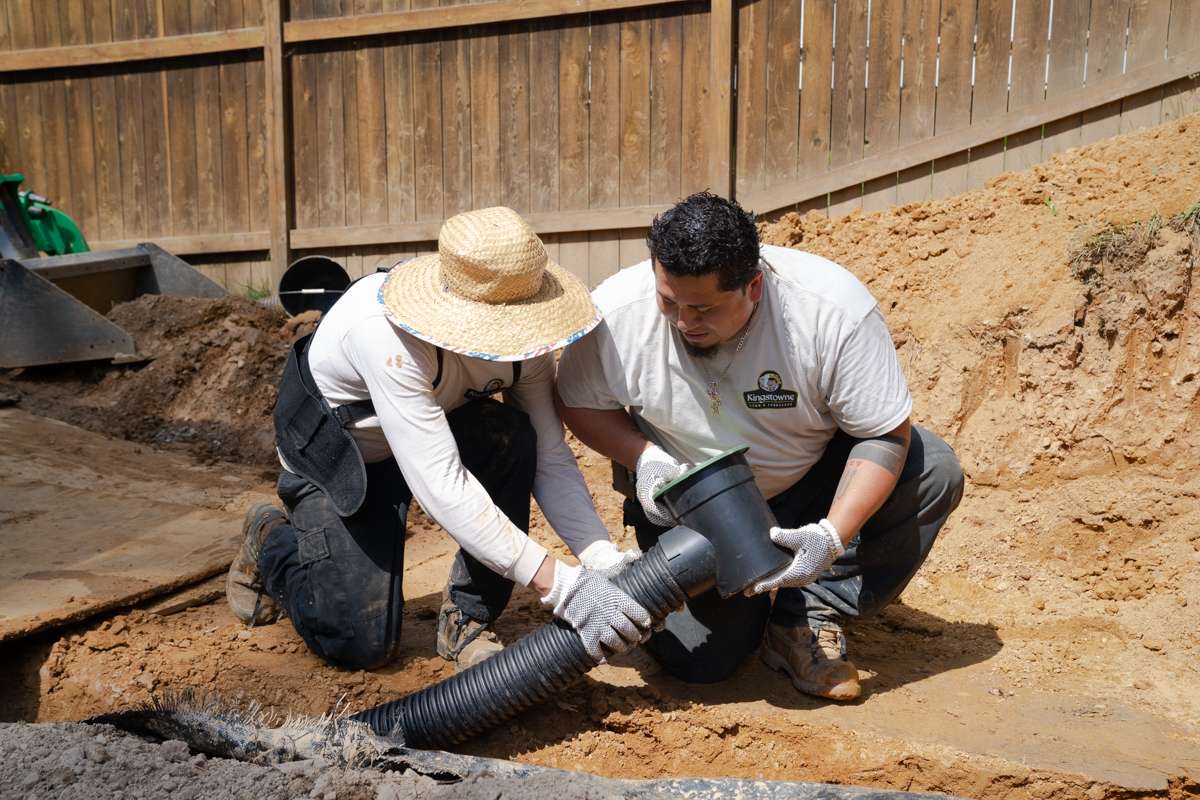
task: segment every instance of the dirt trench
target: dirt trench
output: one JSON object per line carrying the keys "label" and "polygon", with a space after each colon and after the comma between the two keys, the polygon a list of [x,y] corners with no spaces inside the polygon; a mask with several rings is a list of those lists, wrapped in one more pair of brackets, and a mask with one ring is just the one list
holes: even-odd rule
{"label": "dirt trench", "polygon": [[[1060,154],[1026,172],[999,176],[982,189],[952,198],[838,219],[791,215],[762,226],[764,240],[818,252],[845,265],[871,288],[885,312],[915,396],[914,418],[950,440],[968,473],[966,497],[900,604],[849,626],[850,654],[862,672],[866,697],[846,707],[806,698],[754,658],[724,684],[688,687],[641,663],[598,667],[577,687],[464,748],[471,753],[620,777],[717,776],[820,781],[996,798],[1200,797],[1200,542],[1197,371],[1200,367],[1200,296],[1192,289],[1200,237],[1200,116]],[[337,671],[312,658],[286,622],[252,630],[236,624],[220,600],[166,616],[141,609],[0,649],[16,678],[0,691],[0,704],[16,720],[71,720],[140,702],[167,688],[208,687],[235,704],[256,700],[275,710],[312,714],[379,703],[450,674],[433,652],[433,624],[453,546],[436,524],[417,513],[407,543],[403,652],[394,664],[373,673]],[[0,387],[24,408],[115,436],[189,451],[217,473],[242,475],[248,489],[269,494],[273,477],[269,413],[287,344],[297,332],[277,312],[240,299],[198,302],[146,297],[112,312],[151,360],[143,365],[26,370],[0,376]],[[581,465],[614,538],[629,542],[604,460],[576,444]],[[521,590],[498,628],[510,642],[547,618],[531,593]],[[538,515],[533,535],[565,556]]]}

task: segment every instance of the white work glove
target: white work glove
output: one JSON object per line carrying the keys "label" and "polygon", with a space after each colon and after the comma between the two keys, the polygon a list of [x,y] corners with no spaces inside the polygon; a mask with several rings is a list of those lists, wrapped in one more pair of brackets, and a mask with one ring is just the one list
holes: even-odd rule
{"label": "white work glove", "polygon": [[616,577],[630,564],[635,561],[642,555],[639,549],[621,550],[610,540],[597,540],[585,548],[577,557],[584,568],[599,573],[610,580]]}
{"label": "white work glove", "polygon": [[631,597],[602,575],[577,566],[572,566],[556,561],[553,585],[550,592],[540,600],[543,606],[551,608],[554,615],[570,624],[579,635],[588,654],[598,663],[604,663],[607,655],[626,652],[650,636],[652,619],[649,613]]}
{"label": "white work glove", "polygon": [[769,534],[772,542],[794,552],[792,563],[758,581],[747,594],[756,595],[778,588],[797,588],[811,583],[818,579],[845,551],[836,528],[826,519],[794,529],[771,527]]}
{"label": "white work glove", "polygon": [[655,501],[654,494],[662,486],[683,474],[689,468],[652,443],[641,454],[636,465],[636,495],[648,520],[661,528],[675,526],[675,521],[665,506]]}

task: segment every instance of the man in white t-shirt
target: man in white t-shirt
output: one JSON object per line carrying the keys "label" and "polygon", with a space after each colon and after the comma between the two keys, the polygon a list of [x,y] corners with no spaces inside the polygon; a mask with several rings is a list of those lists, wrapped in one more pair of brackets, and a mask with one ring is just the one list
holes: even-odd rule
{"label": "man in white t-shirt", "polygon": [[[856,667],[848,660],[839,618],[870,614],[898,597],[929,552],[939,529],[962,497],[963,473],[950,447],[933,433],[910,424],[911,398],[886,325],[874,298],[852,274],[824,258],[790,249],[760,245],[753,219],[734,202],[699,192],[657,217],[647,239],[652,259],[619,272],[592,292],[604,320],[594,331],[566,349],[559,364],[557,391],[563,420],[582,441],[613,460],[615,475],[627,467],[625,517],[646,549],[674,522],[653,494],[691,465],[743,444],[755,478],[779,522],[770,538],[794,555],[790,565],[759,581],[743,596],[720,600],[714,591],[689,601],[646,646],[674,676],[697,683],[724,680],[756,646],[769,666],[785,671],[799,690],[837,700],[854,699],[861,691]],[[778,589],[773,607],[768,592]]]}
{"label": "man in white t-shirt", "polygon": [[[276,442],[283,465],[277,491],[288,512],[263,504],[248,512],[243,546],[227,577],[227,597],[236,616],[250,624],[267,623],[284,611],[308,646],[326,661],[352,669],[373,669],[395,657],[400,637],[406,517],[413,499],[461,545],[444,594],[438,624],[437,651],[463,668],[495,653],[500,647],[488,628],[508,602],[514,582],[532,587],[552,612],[572,625],[596,662],[635,645],[649,634],[650,614],[609,579],[638,553],[616,549],[598,517],[553,405],[553,351],[583,335],[599,321],[585,286],[547,258],[542,242],[516,213],[505,207],[463,213],[446,221],[439,236],[439,251],[357,281],[330,309],[311,338],[299,341],[287,362],[275,411]],[[531,495],[583,567],[558,561],[528,535]]]}

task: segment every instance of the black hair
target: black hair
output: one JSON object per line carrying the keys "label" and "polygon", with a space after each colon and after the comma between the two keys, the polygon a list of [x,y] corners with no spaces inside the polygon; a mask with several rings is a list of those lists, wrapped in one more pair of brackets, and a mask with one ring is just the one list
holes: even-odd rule
{"label": "black hair", "polygon": [[718,272],[718,287],[724,292],[744,288],[759,271],[759,240],[753,213],[745,211],[737,202],[703,191],[691,195],[655,218],[647,236],[647,245],[653,260],[674,276],[698,276]]}

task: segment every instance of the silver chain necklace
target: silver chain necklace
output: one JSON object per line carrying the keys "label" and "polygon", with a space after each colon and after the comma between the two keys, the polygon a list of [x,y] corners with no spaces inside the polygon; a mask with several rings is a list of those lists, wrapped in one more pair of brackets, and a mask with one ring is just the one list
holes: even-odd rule
{"label": "silver chain necklace", "polygon": [[742,349],[749,334],[754,317],[754,312],[758,309],[756,304],[738,340],[733,356],[719,375],[713,377],[705,365],[701,364],[701,368],[706,378],[706,389],[712,413],[715,417],[720,415],[721,399],[718,386],[726,375]]}

